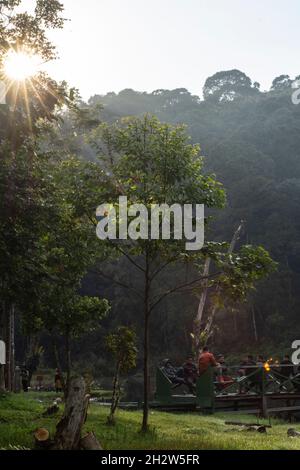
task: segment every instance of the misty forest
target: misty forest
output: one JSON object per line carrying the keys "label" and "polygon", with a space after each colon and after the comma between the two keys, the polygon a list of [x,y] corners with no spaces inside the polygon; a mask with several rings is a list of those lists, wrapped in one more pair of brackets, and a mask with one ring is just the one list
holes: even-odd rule
{"label": "misty forest", "polygon": [[[8,403],[16,389],[16,373],[24,380],[24,368],[29,388],[54,397],[54,374],[60,383],[57,390],[68,408],[74,382],[83,376],[92,395],[94,389],[109,396],[110,414],[101,411],[102,428],[96,427],[97,415],[92,416],[92,427],[100,440],[111,445],[107,425],[127,426],[115,416],[120,402],[139,402],[141,410],[130,425],[145,432],[139,446],[158,446],[157,441],[149,443],[150,410],[154,395],[157,369],[166,359],[179,366],[188,358],[196,358],[205,346],[231,364],[239,364],[246,355],[280,358],[291,353],[291,345],[300,335],[299,311],[300,307],[300,107],[292,102],[293,83],[300,78],[283,74],[274,78],[271,88],[265,92],[256,80],[238,69],[218,71],[198,86],[202,96],[193,95],[185,88],[155,90],[151,93],[130,89],[91,96],[87,102],[82,99],[79,90],[55,81],[44,72],[18,83],[5,76],[5,57],[9,50],[32,49],[47,61],[55,56],[54,45],[47,39],[46,30],[64,27],[63,11],[59,1],[37,1],[34,15],[14,12],[19,1],[0,2],[0,67],[6,87],[5,101],[0,106],[0,338],[5,346],[5,362],[0,368],[0,386]],[[103,203],[117,204],[123,194],[131,204],[205,204],[205,243],[201,251],[185,251],[183,240],[98,240],[96,208]],[[60,421],[53,444],[57,448],[78,448],[78,441],[66,444],[71,434]],[[29,446],[27,437],[17,442],[6,442],[5,435],[0,443]],[[48,441],[39,430],[35,436],[37,446]],[[81,415],[88,406],[83,392]],[[51,431],[54,424],[37,424]],[[155,426],[167,426],[167,417]]]}

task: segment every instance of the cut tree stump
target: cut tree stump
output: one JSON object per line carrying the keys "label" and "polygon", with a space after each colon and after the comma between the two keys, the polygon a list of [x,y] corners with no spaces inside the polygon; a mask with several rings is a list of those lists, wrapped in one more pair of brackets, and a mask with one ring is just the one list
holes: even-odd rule
{"label": "cut tree stump", "polygon": [[84,450],[103,450],[101,446],[94,433],[95,432],[90,432],[80,440],[80,448]]}
{"label": "cut tree stump", "polygon": [[80,448],[81,432],[83,424],[85,423],[90,396],[86,394],[86,385],[83,377],[71,379],[70,383],[69,392],[65,405],[65,409],[63,417],[57,425],[53,449],[56,450],[76,450]]}
{"label": "cut tree stump", "polygon": [[36,448],[45,449],[45,448],[49,448],[53,443],[50,439],[50,435],[48,430],[44,428],[38,428],[34,433],[35,442]]}

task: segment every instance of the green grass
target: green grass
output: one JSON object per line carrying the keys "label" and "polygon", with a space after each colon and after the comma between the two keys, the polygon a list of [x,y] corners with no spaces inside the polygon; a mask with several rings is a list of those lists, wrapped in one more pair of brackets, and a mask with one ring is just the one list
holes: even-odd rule
{"label": "green grass", "polygon": [[[272,449],[287,449],[300,450],[300,439],[292,439],[287,437],[287,428],[294,427],[300,430],[300,424],[292,425],[278,421],[272,420],[272,428],[265,434],[243,431],[239,431],[237,427],[225,425],[225,420],[256,422],[256,417],[248,416],[224,414],[216,414],[212,416],[202,416],[196,413],[177,414],[154,411],[150,411],[150,431],[146,434],[140,434],[141,412],[137,411],[119,411],[117,415],[117,425],[113,427],[105,425],[108,409],[96,404],[91,404],[85,431],[94,431],[106,450],[144,449],[151,450],[170,450],[235,449],[263,450]],[[42,414],[45,409],[53,400],[55,393],[32,393],[26,394],[0,396],[0,448],[7,449],[14,446],[31,449],[33,445],[33,431],[39,427],[46,427],[53,436],[59,416],[43,418]]]}

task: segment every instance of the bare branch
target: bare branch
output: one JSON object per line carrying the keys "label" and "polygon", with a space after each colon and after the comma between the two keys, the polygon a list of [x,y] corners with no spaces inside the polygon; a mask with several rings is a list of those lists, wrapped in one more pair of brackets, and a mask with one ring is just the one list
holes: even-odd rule
{"label": "bare branch", "polygon": [[153,273],[150,277],[150,278],[151,283],[155,278],[159,274],[169,265],[173,262],[175,262],[178,258],[179,257],[174,257],[169,260],[164,264],[162,265],[155,271]]}
{"label": "bare branch", "polygon": [[212,279],[216,277],[221,274],[221,272],[217,272],[217,273],[205,276],[201,276],[200,278],[195,279],[195,280],[175,287],[167,291],[158,298],[150,307],[149,313],[164,299],[171,294],[177,292],[181,292],[185,289],[194,287],[195,284],[203,281],[208,279]]}
{"label": "bare branch", "polygon": [[127,289],[132,290],[141,298],[143,298],[139,291],[132,286],[122,281],[118,280],[112,276],[109,275],[98,269],[93,269],[91,272],[98,274],[104,278],[105,278],[122,287]]}
{"label": "bare branch", "polygon": [[145,273],[145,269],[136,262],[123,250],[118,246],[115,246],[117,250],[123,254],[135,267],[144,273]]}

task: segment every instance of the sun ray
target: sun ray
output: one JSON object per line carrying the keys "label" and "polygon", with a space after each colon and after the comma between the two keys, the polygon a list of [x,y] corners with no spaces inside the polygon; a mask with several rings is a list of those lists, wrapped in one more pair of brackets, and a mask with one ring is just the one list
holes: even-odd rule
{"label": "sun ray", "polygon": [[39,103],[46,115],[50,112],[44,101],[47,95],[52,97],[58,100],[58,95],[51,86],[51,83],[47,83],[47,76],[43,80],[43,75],[41,66],[44,62],[33,52],[23,48],[17,49],[10,47],[1,61],[0,70],[2,76],[6,83],[6,96],[10,95],[10,107],[13,112],[17,107],[23,103],[24,110],[27,115],[28,125],[32,130],[32,113],[35,99]]}
{"label": "sun ray", "polygon": [[3,72],[6,77],[11,80],[18,82],[22,82],[37,74],[39,69],[40,63],[40,58],[36,55],[34,53],[23,50],[17,51],[19,50],[10,49],[6,54],[3,60]]}
{"label": "sun ray", "polygon": [[[43,108],[45,111],[46,112],[48,111],[46,106],[37,90],[31,80],[28,81],[30,82],[28,82],[35,96],[40,103]],[[38,80],[37,81],[40,85],[40,82]]]}
{"label": "sun ray", "polygon": [[27,116],[28,124],[30,132],[32,131],[32,121],[31,116],[29,103],[28,94],[27,86],[26,85],[24,81],[23,83],[23,91],[25,103],[26,108],[27,112]]}

